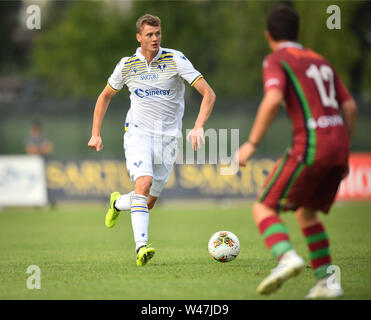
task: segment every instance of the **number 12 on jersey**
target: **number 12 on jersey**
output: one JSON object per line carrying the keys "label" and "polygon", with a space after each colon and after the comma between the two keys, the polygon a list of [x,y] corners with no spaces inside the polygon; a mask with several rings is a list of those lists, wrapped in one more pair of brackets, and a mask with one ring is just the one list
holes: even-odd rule
{"label": "number 12 on jersey", "polygon": [[[309,78],[313,79],[316,85],[323,107],[332,107],[338,110],[338,103],[335,97],[334,75],[332,69],[327,65],[322,65],[318,67],[312,63],[309,68],[306,70],[306,74]],[[329,93],[327,94],[324,81],[329,82]]]}

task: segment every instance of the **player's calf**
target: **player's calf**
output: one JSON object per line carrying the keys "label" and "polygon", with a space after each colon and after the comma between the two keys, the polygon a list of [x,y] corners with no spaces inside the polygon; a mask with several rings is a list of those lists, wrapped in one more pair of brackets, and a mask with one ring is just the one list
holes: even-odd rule
{"label": "player's calf", "polygon": [[309,257],[312,269],[317,280],[317,284],[311,289],[306,298],[335,298],[343,295],[343,291],[340,286],[340,284],[335,288],[327,286],[328,273],[327,271],[331,264],[331,257],[329,247],[329,241],[327,233],[323,224],[319,221],[312,225],[301,229],[302,231],[307,243],[309,251]]}
{"label": "player's calf", "polygon": [[134,236],[134,240],[136,244],[136,250],[143,246],[146,246],[148,239],[149,212],[147,204],[147,200],[148,200],[147,196],[139,194],[133,194],[133,200],[131,204],[131,217],[132,225]]}
{"label": "player's calf", "polygon": [[262,281],[262,283],[258,286],[257,291],[262,294],[268,294],[273,292],[279,288],[284,281],[300,273],[304,266],[304,262],[302,258],[297,255],[292,245],[288,235],[288,231],[282,220],[275,214],[273,210],[260,203],[256,203],[254,206],[254,218],[258,226],[260,233],[263,237],[267,247],[275,259],[279,262],[277,267],[273,269],[270,275]]}

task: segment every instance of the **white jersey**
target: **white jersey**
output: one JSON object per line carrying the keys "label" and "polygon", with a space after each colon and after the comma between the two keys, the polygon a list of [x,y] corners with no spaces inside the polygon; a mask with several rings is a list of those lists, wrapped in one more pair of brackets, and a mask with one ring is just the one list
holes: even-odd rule
{"label": "white jersey", "polygon": [[120,91],[125,84],[130,92],[131,106],[127,114],[126,121],[126,125],[137,127],[142,132],[152,135],[157,134],[176,136],[181,133],[182,125],[182,119],[184,112],[184,94],[185,88],[183,79],[185,80],[192,86],[202,77],[201,73],[195,70],[191,62],[180,52],[172,49],[160,48],[158,53],[149,65],[141,52],[141,48],[138,48],[132,57],[123,57],[108,80],[108,84],[114,91]]}

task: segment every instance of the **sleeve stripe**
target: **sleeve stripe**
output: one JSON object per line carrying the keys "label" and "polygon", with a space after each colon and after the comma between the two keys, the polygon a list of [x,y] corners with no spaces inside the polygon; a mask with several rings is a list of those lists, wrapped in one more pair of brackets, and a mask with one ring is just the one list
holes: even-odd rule
{"label": "sleeve stripe", "polygon": [[118,92],[120,91],[112,87],[109,83],[108,81],[107,84],[113,91]]}
{"label": "sleeve stripe", "polygon": [[190,85],[193,86],[199,79],[203,78],[203,75],[200,75],[198,76],[192,81]]}
{"label": "sleeve stripe", "polygon": [[[130,63],[133,63],[137,61],[140,61],[140,59],[135,57],[131,58],[130,58],[123,64],[126,65]],[[135,58],[137,59],[134,59]]]}

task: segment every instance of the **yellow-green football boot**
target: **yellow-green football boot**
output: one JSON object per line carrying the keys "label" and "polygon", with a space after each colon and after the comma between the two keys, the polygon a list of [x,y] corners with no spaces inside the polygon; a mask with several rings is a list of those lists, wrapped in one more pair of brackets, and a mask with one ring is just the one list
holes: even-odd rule
{"label": "yellow-green football boot", "polygon": [[114,203],[119,196],[120,198],[120,193],[118,192],[112,192],[110,198],[110,206],[106,214],[105,221],[106,227],[108,228],[112,228],[116,223],[118,219],[120,212],[114,207]]}
{"label": "yellow-green football boot", "polygon": [[155,253],[155,249],[147,246],[147,245],[140,247],[137,254],[136,262],[137,266],[143,266],[148,263],[148,261],[152,258]]}

